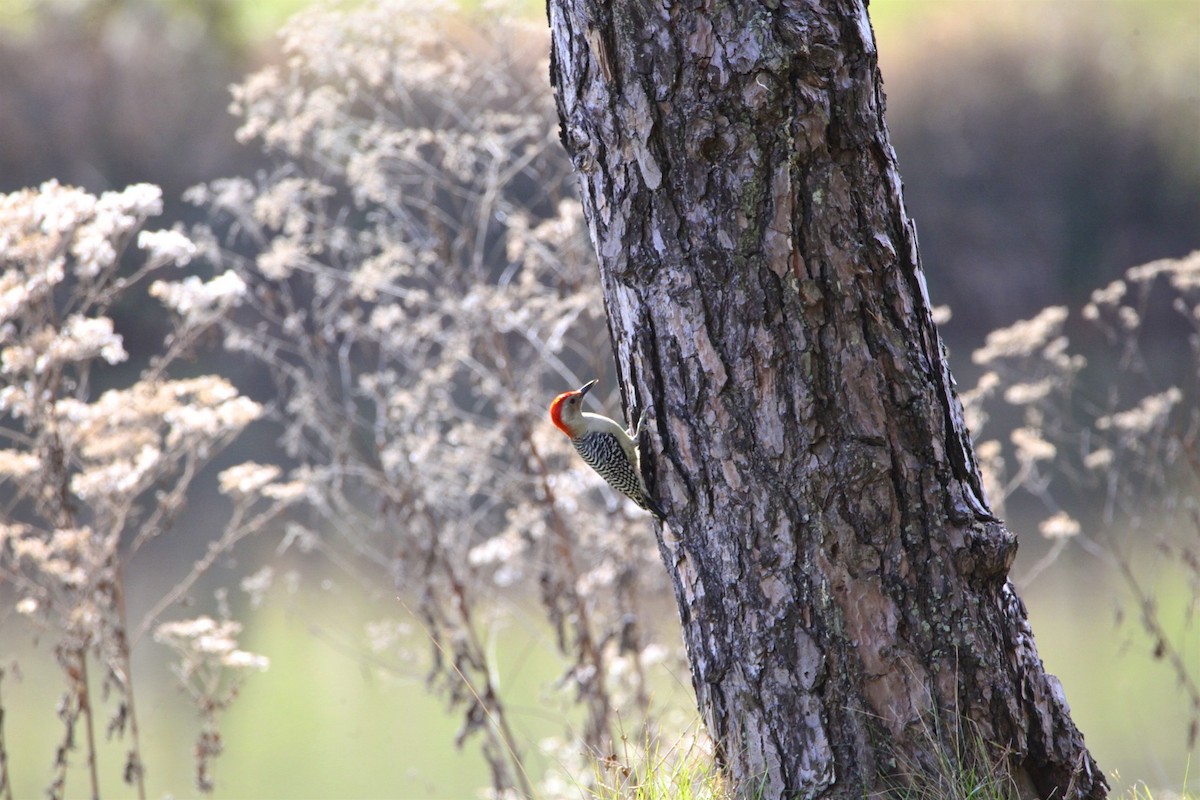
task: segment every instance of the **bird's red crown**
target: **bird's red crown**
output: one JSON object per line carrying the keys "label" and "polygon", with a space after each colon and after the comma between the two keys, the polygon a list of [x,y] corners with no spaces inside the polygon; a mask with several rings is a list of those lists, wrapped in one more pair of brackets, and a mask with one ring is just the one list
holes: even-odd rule
{"label": "bird's red crown", "polygon": [[565,425],[562,419],[562,406],[569,398],[579,395],[580,391],[568,391],[557,396],[550,405],[549,409],[549,413],[552,423],[569,437],[573,435]]}

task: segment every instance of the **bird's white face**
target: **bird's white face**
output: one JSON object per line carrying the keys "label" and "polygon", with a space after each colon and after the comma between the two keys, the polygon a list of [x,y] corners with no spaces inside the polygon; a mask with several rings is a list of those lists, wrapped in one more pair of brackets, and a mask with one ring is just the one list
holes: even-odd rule
{"label": "bird's white face", "polygon": [[584,423],[582,407],[585,395],[598,382],[594,380],[586,384],[580,390],[565,392],[556,397],[550,406],[550,416],[553,423],[569,437],[574,437],[583,432]]}
{"label": "bird's white face", "polygon": [[582,412],[583,394],[579,392],[568,392],[559,396],[551,405],[550,414],[552,422],[568,436],[574,436],[582,421]]}

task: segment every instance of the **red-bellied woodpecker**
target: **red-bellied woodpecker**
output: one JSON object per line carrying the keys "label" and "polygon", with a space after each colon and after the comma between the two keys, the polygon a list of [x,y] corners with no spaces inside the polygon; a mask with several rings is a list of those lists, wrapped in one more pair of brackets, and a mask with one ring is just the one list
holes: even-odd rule
{"label": "red-bellied woodpecker", "polygon": [[604,416],[582,411],[583,398],[598,381],[593,380],[576,391],[563,392],[552,401],[549,411],[552,422],[566,434],[579,454],[605,481],[661,520],[666,516],[663,510],[649,495],[642,477],[638,439],[645,417],[644,411],[636,427],[627,432],[614,420]]}

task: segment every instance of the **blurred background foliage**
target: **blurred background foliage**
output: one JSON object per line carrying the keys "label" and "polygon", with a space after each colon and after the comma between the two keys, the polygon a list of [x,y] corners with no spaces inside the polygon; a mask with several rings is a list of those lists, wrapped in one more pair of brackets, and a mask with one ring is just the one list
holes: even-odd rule
{"label": "blurred background foliage", "polygon": [[[872,5],[891,128],[934,302],[951,306],[956,316],[943,328],[959,383],[970,385],[980,370],[966,357],[990,331],[1055,303],[1080,308],[1091,292],[1137,264],[1200,249],[1200,4],[1192,0],[1095,0],[998,4],[965,0],[878,0]],[[228,86],[280,56],[272,33],[304,0],[0,0],[0,191],[7,192],[52,178],[97,192],[147,180],[162,186],[167,209],[162,224],[197,221],[201,212],[179,201],[187,187],[227,175],[252,175],[270,165],[259,149],[237,144]],[[337,583],[315,580],[284,605],[274,602],[246,615],[245,646],[273,657],[270,673],[252,680],[230,714],[215,796],[396,796],[461,797],[487,782],[486,765],[470,748],[458,754],[450,747],[456,722],[423,688],[424,672],[391,668],[383,681],[348,633],[366,623],[366,603]],[[1178,693],[1143,630],[1116,626],[1119,590],[1084,553],[1071,552],[1024,592],[1044,660],[1063,680],[1074,714],[1103,768],[1165,788],[1180,788],[1187,762],[1185,720]],[[522,738],[533,745],[553,733],[570,703],[546,695],[545,684],[557,674],[550,631],[534,628],[499,637],[500,663],[509,665]],[[180,708],[180,715],[146,720],[151,794],[190,787],[192,726],[161,662],[142,655],[134,670],[152,679],[142,709]],[[25,752],[44,753],[36,741],[53,742],[55,688],[47,675],[7,672],[2,687],[8,730]],[[1200,665],[1200,641],[1193,630],[1194,586],[1168,577],[1159,588],[1168,623],[1186,634],[1184,655]],[[1036,534],[1036,514],[1013,500],[1005,510],[1023,542],[1015,574],[1026,572],[1049,548]],[[126,308],[117,322],[135,356],[139,338],[161,340],[161,329],[139,309]],[[661,675],[654,702],[686,709],[691,700],[686,672]],[[40,794],[45,764],[10,763],[18,797]],[[197,538],[177,552],[157,551],[155,559],[191,559],[204,550],[203,520],[190,519]],[[1157,358],[1169,359],[1185,345],[1169,324],[1155,329]],[[266,440],[244,439],[223,464],[251,457]],[[0,655],[7,665],[25,646],[6,637]],[[525,2],[522,13],[537,21],[542,5]],[[122,795],[119,776],[109,774],[111,796]]]}

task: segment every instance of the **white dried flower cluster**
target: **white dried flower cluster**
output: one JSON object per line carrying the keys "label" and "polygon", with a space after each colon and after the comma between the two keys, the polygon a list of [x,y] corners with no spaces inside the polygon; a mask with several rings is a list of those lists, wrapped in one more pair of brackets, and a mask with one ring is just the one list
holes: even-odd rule
{"label": "white dried flower cluster", "polygon": [[[65,668],[93,657],[118,695],[114,702],[132,705],[127,675],[133,634],[124,610],[126,561],[143,543],[167,531],[200,465],[263,411],[222,378],[206,377],[172,380],[164,376],[192,337],[207,329],[194,324],[189,335],[178,323],[170,338],[178,349],[161,355],[140,381],[93,396],[90,386],[119,382],[120,376],[105,368],[129,359],[108,309],[128,300],[156,270],[189,262],[199,250],[190,238],[177,231],[138,231],[149,217],[162,211],[161,192],[145,184],[96,196],[52,181],[30,190],[0,196],[0,250],[5,268],[0,277],[0,439],[0,483],[15,482],[27,502],[13,507],[16,520],[0,525],[0,570],[22,590],[16,610],[63,637],[55,648]],[[213,628],[191,639],[189,647],[228,669],[266,668],[264,658],[234,648],[225,629]],[[204,288],[210,298],[189,307],[223,310],[235,303],[237,276]],[[131,270],[117,270],[135,238],[142,253],[129,253]],[[83,691],[71,680],[67,693]],[[79,708],[78,698],[64,703]]]}
{"label": "white dried flower cluster", "polygon": [[1182,293],[1187,293],[1200,288],[1200,251],[1195,251],[1188,256],[1174,261],[1169,272],[1169,279],[1174,289]]}
{"label": "white dried flower cluster", "polygon": [[194,275],[177,282],[155,281],[150,288],[150,294],[162,301],[164,305],[179,314],[189,323],[194,324],[210,321],[242,303],[248,287],[236,272],[228,271],[204,283]]}
{"label": "white dried flower cluster", "polygon": [[1096,427],[1100,430],[1113,430],[1122,434],[1138,436],[1143,435],[1165,424],[1172,409],[1182,400],[1182,392],[1176,387],[1172,387],[1163,392],[1148,396],[1142,399],[1137,406],[1131,409],[1102,417],[1097,420]]}
{"label": "white dried flower cluster", "polygon": [[1161,259],[1134,267],[1126,271],[1126,280],[1136,284],[1147,284],[1153,282],[1159,275],[1172,273],[1176,269],[1178,262],[1172,259]]}
{"label": "white dried flower cluster", "polygon": [[1039,523],[1039,530],[1044,537],[1052,539],[1064,539],[1079,535],[1081,528],[1079,522],[1065,512],[1060,511]]}
{"label": "white dried flower cluster", "polygon": [[[75,528],[62,528],[46,531],[24,524],[0,525],[0,546],[7,547],[17,565],[52,580],[55,587],[65,587],[69,589],[81,589],[88,586],[91,579],[100,577],[100,573],[93,576],[94,567],[108,550],[108,543],[102,539],[89,527]],[[97,613],[89,602],[82,607],[86,616],[92,617]]]}
{"label": "white dried flower cluster", "polygon": [[35,454],[3,448],[0,452],[0,478],[22,478],[30,476],[43,468],[42,460]]}
{"label": "white dried flower cluster", "polygon": [[261,405],[241,396],[229,382],[212,375],[189,379],[169,381],[140,381],[128,389],[107,391],[91,404],[67,397],[53,405],[61,437],[67,445],[78,452],[83,468],[72,480],[72,489],[88,500],[129,496],[143,490],[161,461],[171,462],[190,452],[205,458],[218,442],[230,438],[261,415]]}
{"label": "white dried flower cluster", "polygon": [[1060,306],[1053,306],[1044,309],[1031,319],[1018,322],[1008,327],[994,331],[986,337],[985,346],[976,350],[972,355],[973,362],[980,365],[989,364],[997,359],[1029,356],[1059,336],[1063,325],[1068,315],[1067,308]]}
{"label": "white dried flower cluster", "polygon": [[1016,449],[1018,461],[1031,463],[1053,459],[1057,453],[1057,449],[1054,445],[1043,438],[1039,430],[1027,427],[1014,430],[1011,434],[1011,439]]}
{"label": "white dried flower cluster", "polygon": [[[148,217],[161,211],[161,194],[157,187],[141,184],[98,196],[50,181],[35,190],[25,190],[0,196],[0,250],[4,255],[5,268],[0,281],[0,409],[15,418],[28,417],[46,404],[45,387],[59,385],[61,375],[68,374],[68,391],[72,372],[98,358],[111,365],[125,361],[128,356],[112,321],[95,303],[107,295],[128,289],[128,281],[116,281],[117,262],[137,229]],[[61,314],[54,305],[69,302],[67,294],[76,285],[87,302],[64,305]],[[168,255],[182,255],[178,248],[175,254],[161,254],[157,264],[147,266],[142,272],[173,262]],[[82,287],[92,287],[85,296]]]}
{"label": "white dried flower cluster", "polygon": [[297,267],[307,259],[307,253],[301,243],[293,239],[283,238],[275,238],[266,250],[257,256],[257,265],[259,270],[265,278],[271,281],[285,281]]}
{"label": "white dried flower cluster", "polygon": [[302,471],[298,471],[299,478],[284,482],[275,482],[283,470],[275,465],[266,465],[253,462],[248,462],[223,470],[218,477],[220,492],[242,500],[251,500],[259,496],[285,504],[297,501],[305,497],[309,487]]}
{"label": "white dried flower cluster", "polygon": [[242,591],[249,596],[252,607],[259,607],[274,582],[275,572],[273,567],[266,565],[256,572],[242,579],[239,585]]}
{"label": "white dried flower cluster", "polygon": [[[1058,419],[1062,407],[1069,405],[1070,393],[1087,361],[1080,355],[1069,352],[1069,341],[1061,332],[1068,315],[1065,307],[1049,307],[1033,317],[989,334],[983,347],[973,353],[973,360],[988,367],[975,387],[962,394],[965,418],[972,435],[979,435],[990,419],[989,404],[997,395],[1021,411],[1021,422],[1005,437],[991,438],[977,449],[978,462],[989,501],[999,510],[1011,494],[1020,487],[1040,494],[1046,490],[1047,478],[1037,465],[1056,459],[1059,451],[1047,430],[1047,420]],[[1017,470],[1010,476],[1005,475],[1004,438],[1011,442]]]}
{"label": "white dried flower cluster", "polygon": [[[1124,276],[1092,292],[1081,314],[1106,334],[1102,343],[1094,337],[1083,344],[1101,349],[1100,363],[1113,370],[1105,387],[1107,413],[1097,412],[1094,398],[1075,395],[1075,384],[1086,363],[1061,333],[1068,314],[1062,307],[1049,308],[1032,318],[991,334],[972,358],[987,369],[975,387],[961,394],[966,416],[974,435],[988,422],[989,403],[999,397],[1020,411],[1020,419],[1007,434],[995,432],[974,449],[985,491],[994,509],[1003,514],[1002,505],[1019,490],[1054,508],[1078,508],[1080,497],[1103,500],[1096,508],[1105,525],[1142,526],[1149,508],[1155,525],[1190,503],[1196,488],[1191,467],[1179,468],[1200,437],[1200,414],[1188,405],[1200,367],[1200,251],[1180,260],[1165,259],[1129,269]],[[1168,302],[1193,330],[1189,340],[1194,360],[1147,359],[1146,339],[1160,332],[1142,329],[1146,319],[1155,319]],[[1048,555],[1029,571],[1027,581],[1041,573],[1076,537],[1083,539],[1081,521],[1067,511],[1056,511],[1038,524],[1042,536],[1055,542]],[[1150,377],[1169,387],[1132,402],[1125,397],[1129,374],[1140,384]],[[1088,549],[1104,548],[1103,536],[1086,539]],[[1162,378],[1174,369],[1174,387]]]}
{"label": "white dried flower cluster", "polygon": [[1005,401],[1012,405],[1025,406],[1039,402],[1049,396],[1059,383],[1055,378],[1046,377],[1036,381],[1012,384],[1005,389],[1004,394]]}
{"label": "white dried flower cluster", "polygon": [[237,648],[237,637],[243,627],[234,620],[216,621],[206,615],[192,619],[161,624],[155,629],[154,640],[173,648],[181,655],[182,665],[181,670],[185,679],[205,667],[217,666],[235,669],[264,671],[269,668],[269,658]]}
{"label": "white dried flower cluster", "polygon": [[[128,289],[129,281],[115,277],[118,263],[138,228],[151,216],[162,211],[161,191],[143,183],[97,196],[50,181],[37,188],[0,196],[0,248],[6,266],[0,278],[0,410],[16,418],[28,418],[46,403],[45,387],[61,385],[68,392],[75,373],[97,358],[114,365],[129,357],[106,309],[115,294]],[[173,251],[159,251],[154,264],[148,264],[139,274],[191,257],[179,234],[172,234]],[[165,233],[148,241],[166,244]],[[74,290],[84,302],[68,299]]]}
{"label": "white dried flower cluster", "polygon": [[70,271],[79,278],[92,279],[113,267],[129,236],[149,217],[162,213],[161,190],[149,184],[136,184],[118,192],[107,192],[97,197],[79,189],[61,186],[57,181],[48,181],[35,190],[16,191],[0,200],[0,250],[12,264],[54,264],[56,270],[66,266],[65,254],[69,254]]}
{"label": "white dried flower cluster", "polygon": [[[204,378],[181,382],[142,381],[127,389],[112,390],[90,403],[71,392],[76,369],[86,369],[95,361],[117,364],[129,357],[111,319],[87,304],[108,293],[114,296],[129,289],[129,281],[115,279],[116,258],[145,218],[161,211],[161,194],[155,186],[139,185],[97,196],[50,182],[37,189],[0,196],[0,244],[13,265],[0,279],[0,313],[8,324],[0,326],[0,373],[5,387],[0,392],[0,411],[23,422],[35,444],[41,430],[49,431],[67,449],[67,463],[80,466],[70,478],[70,489],[87,502],[133,496],[157,476],[160,466],[188,448],[201,451],[241,428],[260,413],[257,405],[239,397],[226,381]],[[144,272],[189,258],[193,251],[183,234],[159,231],[141,236],[143,247],[156,251]],[[4,460],[10,477],[30,476],[30,465],[43,463],[34,446],[34,452],[14,454]],[[63,288],[70,277],[91,282],[86,303],[71,298]],[[61,315],[52,305],[62,302],[73,312]],[[63,251],[73,253],[74,260],[62,258]]]}
{"label": "white dried flower cluster", "polygon": [[220,492],[227,494],[234,494],[244,496],[254,494],[273,481],[281,474],[281,469],[274,465],[265,465],[253,462],[247,462],[222,471],[218,477]]}
{"label": "white dried flower cluster", "polygon": [[113,322],[106,317],[86,317],[74,314],[59,327],[50,324],[35,333],[27,333],[20,342],[6,346],[0,353],[0,374],[13,377],[26,373],[44,375],[65,364],[86,361],[100,356],[109,364],[120,363],[128,357],[121,337],[114,333]]}
{"label": "white dried flower cluster", "polygon": [[1112,449],[1108,448],[1101,448],[1088,453],[1084,458],[1084,466],[1090,470],[1100,470],[1109,468],[1112,464],[1114,460],[1114,453]]}
{"label": "white dried flower cluster", "polygon": [[198,251],[197,245],[189,238],[179,231],[169,230],[148,231],[144,230],[139,233],[137,242],[139,248],[146,251],[149,258],[154,262],[179,266],[185,266],[195,257]]}
{"label": "white dried flower cluster", "polygon": [[[1129,269],[1124,278],[1092,293],[1090,301],[1083,309],[1084,318],[1097,324],[1111,340],[1131,342],[1134,334],[1141,327],[1151,289],[1159,276],[1165,276],[1172,290],[1178,295],[1173,306],[1195,326],[1200,320],[1200,250],[1180,259],[1163,259]],[[1135,289],[1134,296],[1130,296],[1129,288]]]}

